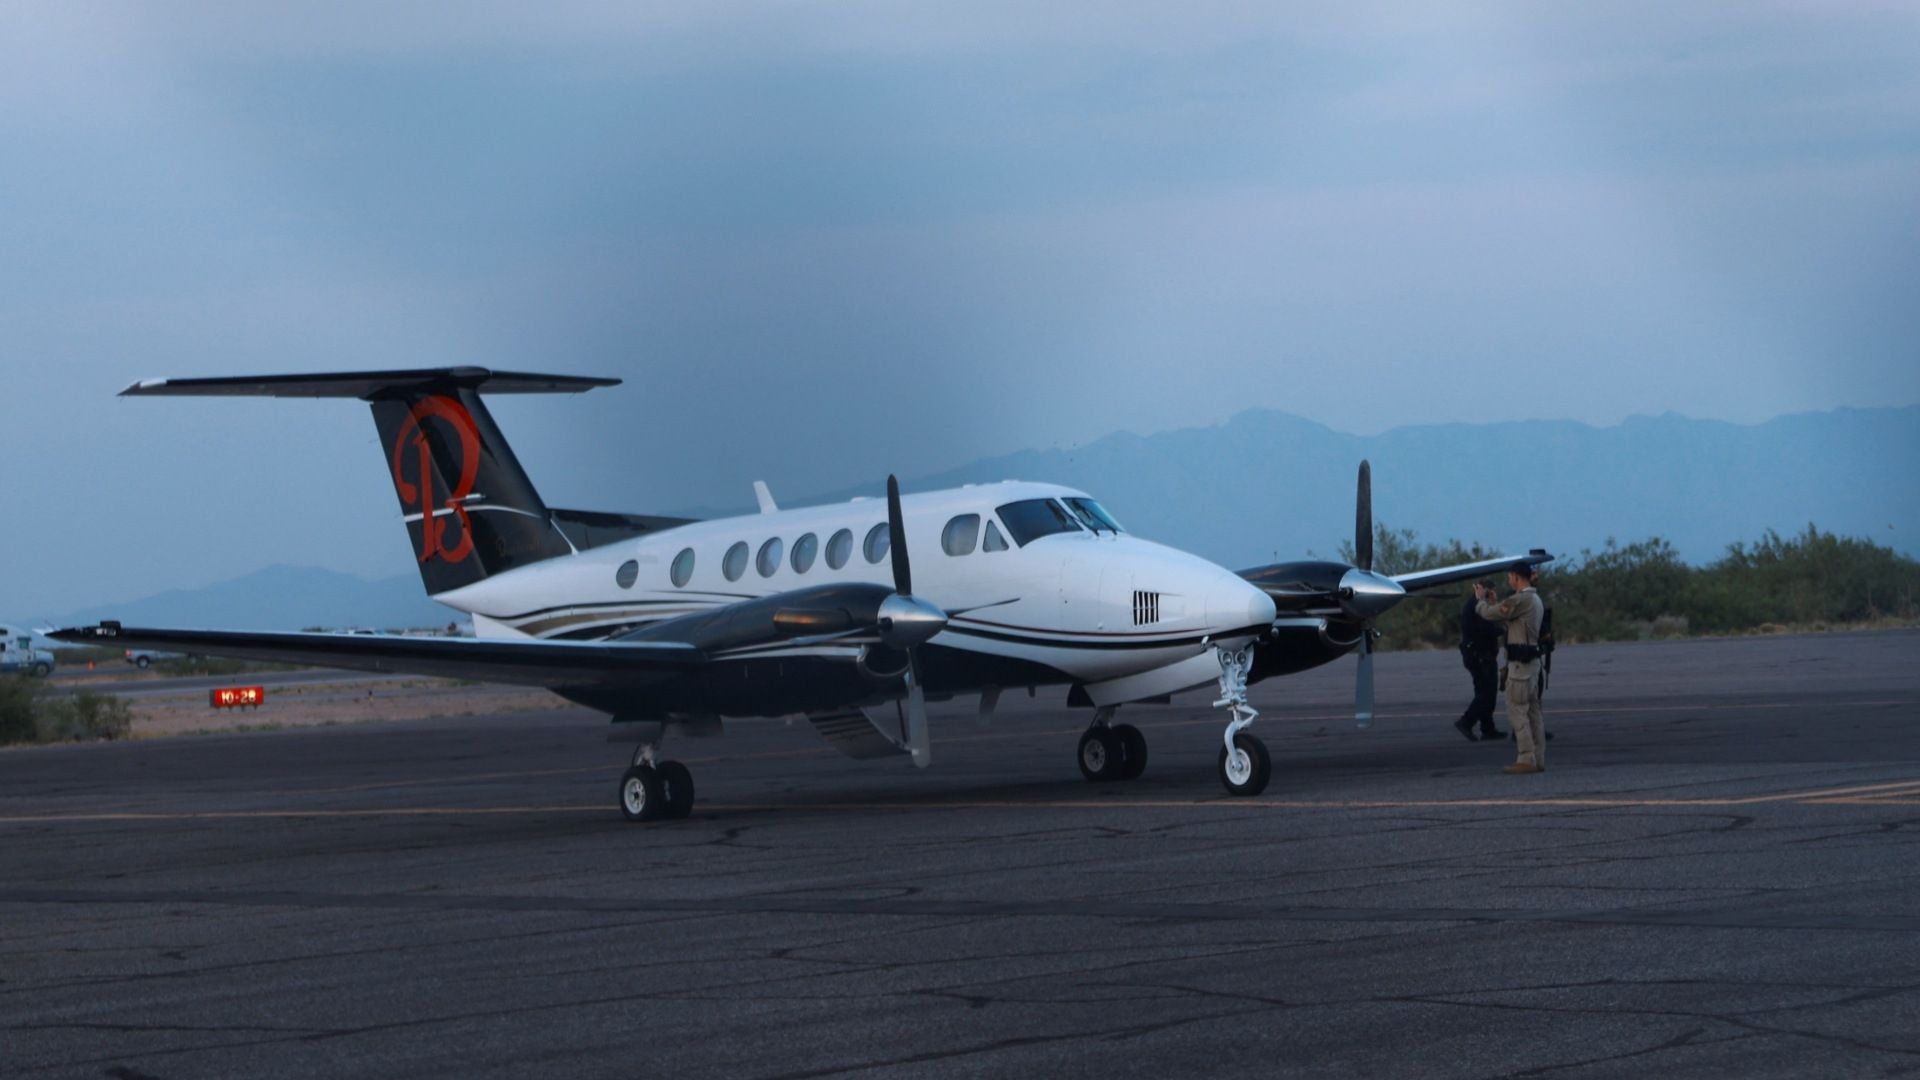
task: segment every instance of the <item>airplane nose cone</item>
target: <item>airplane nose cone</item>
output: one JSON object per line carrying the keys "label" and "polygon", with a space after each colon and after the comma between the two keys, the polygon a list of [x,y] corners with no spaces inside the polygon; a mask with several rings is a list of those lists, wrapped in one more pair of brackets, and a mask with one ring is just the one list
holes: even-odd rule
{"label": "airplane nose cone", "polygon": [[1208,595],[1207,610],[1209,624],[1216,632],[1270,624],[1276,616],[1276,605],[1266,593],[1237,577],[1221,580]]}

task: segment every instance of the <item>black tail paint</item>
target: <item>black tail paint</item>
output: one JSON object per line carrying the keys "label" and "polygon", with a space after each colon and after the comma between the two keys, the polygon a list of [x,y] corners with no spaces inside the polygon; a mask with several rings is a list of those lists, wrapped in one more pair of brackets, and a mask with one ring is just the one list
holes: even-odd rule
{"label": "black tail paint", "polygon": [[386,390],[370,401],[380,439],[427,592],[436,595],[517,567],[570,553],[573,548],[549,520],[549,512],[475,390],[462,386]]}

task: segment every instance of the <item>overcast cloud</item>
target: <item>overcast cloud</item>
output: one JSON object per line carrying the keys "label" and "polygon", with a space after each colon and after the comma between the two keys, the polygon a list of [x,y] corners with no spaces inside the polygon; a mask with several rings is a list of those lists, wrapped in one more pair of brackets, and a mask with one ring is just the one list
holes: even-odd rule
{"label": "overcast cloud", "polygon": [[1666,410],[1748,422],[1791,411],[1920,401],[1920,9],[1909,3],[1513,5],[980,4],[326,4],[310,8],[183,2],[0,6],[0,484],[9,613],[55,612],[292,561],[384,576],[410,564],[365,410],[353,403],[116,401],[111,394],[137,377],[459,363],[623,376],[626,386],[577,398],[502,401],[495,409],[550,502],[635,511],[740,501],[755,477],[796,494],[1021,448],[1215,422],[1249,405],[1282,408],[1358,433],[1412,423],[1529,416],[1603,422]]}

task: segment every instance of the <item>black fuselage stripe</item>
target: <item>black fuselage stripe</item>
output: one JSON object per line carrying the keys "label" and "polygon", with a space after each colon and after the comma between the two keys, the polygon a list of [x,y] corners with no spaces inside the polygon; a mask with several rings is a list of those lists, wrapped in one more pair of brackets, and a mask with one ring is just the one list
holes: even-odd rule
{"label": "black fuselage stripe", "polygon": [[721,597],[728,601],[738,601],[759,599],[754,595],[691,592],[684,595],[695,598],[691,600],[669,599],[629,599],[613,601],[562,604],[511,615],[494,615],[483,612],[476,612],[484,617],[504,622],[529,619],[558,612],[593,609],[700,604],[700,597]]}
{"label": "black fuselage stripe", "polygon": [[1259,625],[1221,633],[1146,641],[1080,640],[1056,639],[981,630],[949,624],[944,632],[1023,645],[1074,650],[1134,650],[1178,647],[1200,645],[1213,638],[1230,637],[1259,632],[1265,625]]}

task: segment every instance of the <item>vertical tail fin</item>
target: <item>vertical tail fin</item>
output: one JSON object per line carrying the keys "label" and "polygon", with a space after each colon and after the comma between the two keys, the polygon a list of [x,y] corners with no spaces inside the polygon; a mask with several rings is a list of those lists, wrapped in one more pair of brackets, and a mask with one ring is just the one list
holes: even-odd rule
{"label": "vertical tail fin", "polygon": [[427,592],[437,595],[523,565],[571,553],[574,549],[518,461],[481,399],[481,393],[577,392],[617,384],[620,380],[499,372],[475,367],[402,371],[162,380],[147,380],[126,389],[125,395],[322,397],[359,398],[371,405],[381,444]]}

